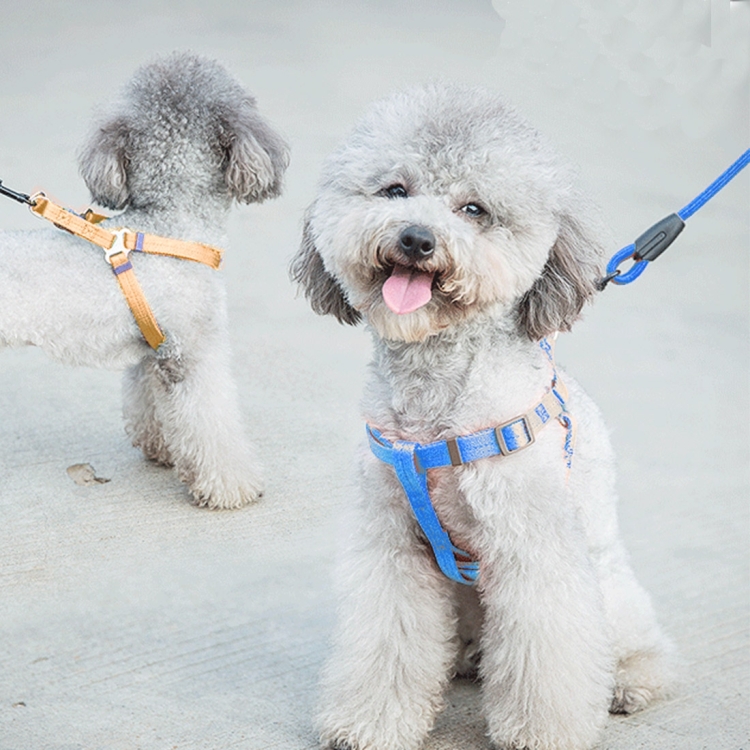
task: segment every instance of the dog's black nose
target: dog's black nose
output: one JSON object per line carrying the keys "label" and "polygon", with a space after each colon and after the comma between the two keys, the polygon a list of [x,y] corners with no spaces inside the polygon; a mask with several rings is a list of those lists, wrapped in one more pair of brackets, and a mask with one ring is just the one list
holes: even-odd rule
{"label": "dog's black nose", "polygon": [[404,229],[399,236],[399,248],[410,260],[418,260],[428,258],[434,253],[436,242],[434,235],[428,228],[417,225],[413,225]]}

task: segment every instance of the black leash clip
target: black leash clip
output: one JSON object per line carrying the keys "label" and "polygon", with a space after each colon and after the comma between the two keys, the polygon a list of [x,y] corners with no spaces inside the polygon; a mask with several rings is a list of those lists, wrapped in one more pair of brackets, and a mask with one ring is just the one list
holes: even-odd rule
{"label": "black leash clip", "polygon": [[10,198],[18,202],[31,206],[35,205],[35,201],[33,201],[29,195],[11,190],[3,185],[0,179],[0,194]]}
{"label": "black leash clip", "polygon": [[653,261],[667,249],[685,227],[685,223],[677,213],[673,213],[657,222],[639,237],[634,243],[635,251],[632,257],[636,261]]}
{"label": "black leash clip", "polygon": [[[677,212],[666,217],[652,226],[633,243],[623,248],[612,257],[607,265],[605,276],[596,283],[598,290],[603,290],[610,281],[617,285],[627,284],[638,278],[648,265],[665,251],[682,231],[686,220],[691,216],[724,187],[746,166],[750,163],[750,149],[747,149],[741,156],[702,192],[689,203]],[[619,270],[619,265],[629,258],[634,261],[630,269],[624,272]]]}
{"label": "black leash clip", "polygon": [[[685,227],[685,222],[678,213],[673,213],[659,221],[639,236],[633,244],[627,246],[614,255],[608,263],[605,276],[596,283],[598,290],[603,290],[610,281],[620,286],[634,281],[645,269],[648,263],[656,259],[670,246]],[[635,261],[629,270],[623,272],[619,268],[620,263],[630,259]]]}

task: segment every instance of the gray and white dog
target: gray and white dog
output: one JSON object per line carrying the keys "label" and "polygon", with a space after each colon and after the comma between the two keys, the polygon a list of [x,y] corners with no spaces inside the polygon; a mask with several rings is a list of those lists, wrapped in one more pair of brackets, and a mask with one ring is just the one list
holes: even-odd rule
{"label": "gray and white dog", "polygon": [[[318,724],[324,746],[357,750],[410,750],[418,747],[432,726],[451,675],[479,673],[489,734],[499,748],[584,749],[595,743],[609,711],[630,714],[666,694],[671,680],[670,644],[658,627],[649,598],[635,579],[617,531],[614,459],[601,413],[572,378],[557,371],[568,392],[567,409],[576,426],[575,451],[569,472],[564,451],[567,429],[556,421],[537,433],[535,443],[516,453],[428,471],[427,482],[436,513],[455,544],[479,561],[479,581],[473,588],[452,582],[440,572],[392,468],[365,449],[360,465],[360,494],[352,504],[349,542],[338,566],[343,594],[333,653],[324,672]],[[435,84],[396,94],[374,105],[325,165],[319,192],[307,215],[302,246],[291,267],[315,310],[353,325],[363,318],[374,336],[375,353],[363,402],[365,419],[388,440],[428,444],[500,425],[528,411],[550,391],[554,368],[539,343],[542,338],[570,327],[594,292],[601,254],[598,230],[568,171],[535,130],[493,93],[457,85]]]}
{"label": "gray and white dog", "polygon": [[[257,498],[262,488],[261,471],[253,449],[243,433],[230,365],[225,290],[221,273],[191,261],[145,255],[131,261],[156,319],[168,338],[155,352],[142,336],[100,247],[49,226],[35,231],[9,231],[0,233],[0,346],[37,345],[65,364],[125,368],[124,410],[127,432],[148,458],[165,465],[173,465],[197,504],[215,508],[235,508]],[[248,203],[278,196],[288,160],[287,145],[259,114],[253,97],[216,62],[190,53],[176,53],[143,66],[128,84],[121,98],[96,122],[80,154],[80,171],[97,204],[123,212],[103,225],[225,247],[227,216],[233,199]]]}

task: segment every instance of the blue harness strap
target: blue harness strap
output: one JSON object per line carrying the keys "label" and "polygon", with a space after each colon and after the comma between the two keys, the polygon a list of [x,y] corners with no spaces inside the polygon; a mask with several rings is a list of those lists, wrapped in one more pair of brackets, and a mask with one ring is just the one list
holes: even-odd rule
{"label": "blue harness strap", "polygon": [[440,523],[431,501],[427,483],[427,470],[433,468],[455,466],[494,456],[508,456],[532,444],[538,431],[552,421],[558,420],[566,429],[565,451],[567,468],[570,469],[573,451],[573,423],[566,409],[565,402],[567,395],[555,372],[550,345],[545,339],[540,345],[553,365],[553,378],[551,388],[539,404],[527,413],[494,428],[489,428],[467,435],[426,444],[398,440],[390,443],[375,427],[367,425],[367,433],[371,450],[378,459],[393,466],[417,521],[430,544],[439,569],[450,579],[464,585],[473,585],[479,577],[479,565],[468,553],[454,545]]}
{"label": "blue harness strap", "polygon": [[417,521],[428,539],[439,567],[444,574],[452,580],[471,585],[476,581],[478,574],[478,563],[471,560],[470,555],[453,545],[447,533],[442,527],[432,505],[428,490],[426,473],[417,471],[415,460],[415,443],[396,441],[391,448],[392,464],[408,498]]}

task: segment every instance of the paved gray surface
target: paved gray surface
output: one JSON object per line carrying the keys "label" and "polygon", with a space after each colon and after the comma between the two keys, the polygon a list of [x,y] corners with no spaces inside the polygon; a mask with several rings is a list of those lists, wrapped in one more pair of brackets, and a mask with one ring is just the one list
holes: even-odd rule
{"label": "paved gray surface", "polygon": [[[604,3],[451,1],[427,2],[132,2],[20,3],[0,0],[0,179],[20,189],[42,187],[74,207],[88,201],[73,160],[94,106],[154,53],[187,47],[221,58],[255,94],[264,112],[284,131],[294,149],[284,197],[267,205],[235,209],[227,264],[235,365],[245,417],[269,470],[269,487],[260,505],[231,513],[194,509],[170,472],[148,464],[129,446],[121,425],[117,373],[60,367],[34,350],[3,351],[0,366],[0,750],[306,749],[316,746],[310,723],[316,681],[333,621],[330,579],[338,508],[348,500],[352,449],[361,432],[357,403],[369,348],[366,333],[314,317],[286,280],[286,265],[297,244],[302,211],[311,198],[321,161],[369,101],[404,83],[440,76],[478,82],[504,91],[576,163],[612,227],[614,251],[655,220],[685,204],[748,146],[748,50],[750,3],[721,1]],[[748,208],[749,170],[689,223],[678,244],[631,287],[606,291],[574,332],[559,341],[559,357],[597,399],[611,424],[621,470],[621,522],[634,563],[683,659],[685,679],[676,698],[631,718],[610,719],[601,750],[748,750]],[[426,750],[488,750],[475,685],[457,684]],[[80,488],[65,473],[68,465],[88,461],[109,483]],[[0,228],[35,228],[37,221],[13,203],[0,204]]]}

